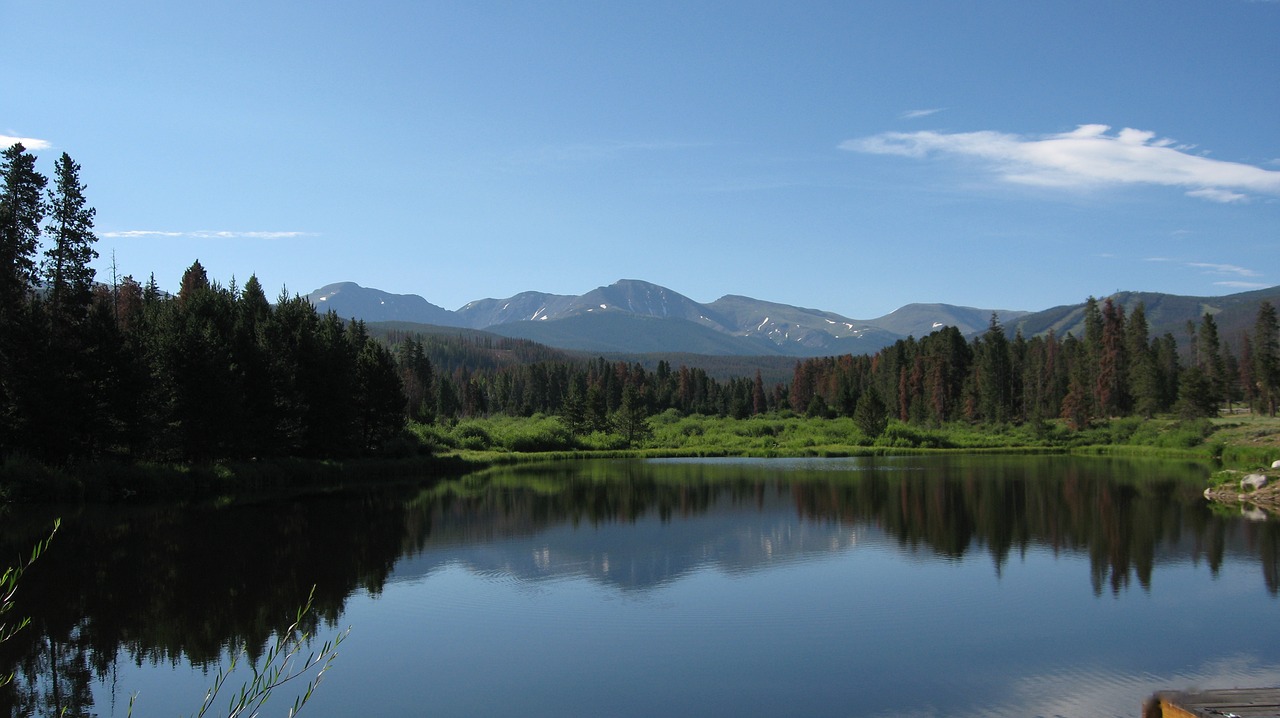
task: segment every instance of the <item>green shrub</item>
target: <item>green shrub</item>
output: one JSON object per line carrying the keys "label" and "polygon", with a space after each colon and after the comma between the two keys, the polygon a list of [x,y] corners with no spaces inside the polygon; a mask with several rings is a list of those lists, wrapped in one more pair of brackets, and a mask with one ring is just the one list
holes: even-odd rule
{"label": "green shrub", "polygon": [[649,418],[649,422],[656,427],[674,424],[681,420],[685,416],[678,409],[670,408]]}
{"label": "green shrub", "polygon": [[920,428],[894,421],[889,424],[881,435],[874,442],[874,446],[893,448],[945,448],[948,443],[943,437],[935,433]]}
{"label": "green shrub", "polygon": [[596,431],[580,438],[581,445],[588,450],[599,451],[621,450],[627,448],[627,443],[624,437],[617,434]]}
{"label": "green shrub", "polygon": [[461,423],[455,427],[453,432],[459,448],[470,450],[484,450],[495,446],[492,436],[488,430],[477,421]]}
{"label": "green shrub", "polygon": [[408,426],[408,434],[419,443],[420,447],[429,453],[458,448],[458,441],[449,430],[441,425],[410,422]]}
{"label": "green shrub", "polygon": [[520,452],[542,452],[571,450],[575,448],[573,438],[569,431],[558,418],[537,416],[523,421],[517,420],[494,430],[499,431],[498,440],[501,445],[511,451]]}

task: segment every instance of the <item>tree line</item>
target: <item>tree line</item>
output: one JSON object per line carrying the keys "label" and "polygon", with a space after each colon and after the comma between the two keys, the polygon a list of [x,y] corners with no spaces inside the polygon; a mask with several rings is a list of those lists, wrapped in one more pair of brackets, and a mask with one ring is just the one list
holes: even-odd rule
{"label": "tree line", "polygon": [[[574,434],[614,430],[641,417],[664,411],[740,418],[780,411],[815,417],[852,416],[862,428],[883,429],[885,419],[932,426],[955,421],[1014,424],[1062,419],[1076,429],[1106,418],[1174,413],[1183,418],[1205,417],[1238,406],[1274,416],[1280,393],[1280,356],[1275,309],[1266,301],[1260,305],[1253,332],[1238,337],[1239,356],[1220,336],[1212,313],[1189,325],[1184,343],[1169,333],[1152,339],[1141,303],[1128,313],[1117,303],[1087,299],[1084,335],[1009,336],[994,316],[983,334],[967,340],[956,327],[944,327],[920,339],[908,337],[874,354],[797,360],[791,381],[765,385],[757,371],[755,378],[714,379],[701,369],[659,361],[655,370],[622,361],[551,359],[528,362],[499,362],[495,356],[528,350],[521,341],[398,334],[390,336],[406,393],[407,416],[425,423],[496,414],[527,416],[539,413],[559,415]],[[442,371],[435,357],[447,357],[450,369]]]}
{"label": "tree line", "polygon": [[375,451],[403,428],[403,401],[398,369],[384,344],[370,337],[361,322],[345,322],[332,313],[320,316],[304,298],[283,293],[272,306],[255,276],[240,287],[212,283],[198,260],[184,274],[177,295],[160,292],[153,275],[145,286],[128,276],[95,283],[94,209],[87,204],[78,164],[64,153],[56,162],[53,188],[35,168],[35,158],[19,143],[5,151],[0,166],[4,184],[0,200],[0,459],[21,454],[52,464],[81,459],[200,461],[286,456],[343,457]]}

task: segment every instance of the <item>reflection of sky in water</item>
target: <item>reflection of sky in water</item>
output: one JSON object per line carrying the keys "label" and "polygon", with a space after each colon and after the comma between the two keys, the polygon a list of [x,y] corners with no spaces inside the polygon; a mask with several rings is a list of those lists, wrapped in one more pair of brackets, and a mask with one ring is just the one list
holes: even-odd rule
{"label": "reflection of sky in water", "polygon": [[[1037,550],[1010,562],[997,580],[991,562],[980,559],[902,563],[891,546],[874,542],[868,547],[837,552],[747,573],[727,573],[709,565],[641,593],[576,576],[529,581],[448,561],[431,574],[391,584],[380,598],[354,600],[346,617],[363,633],[349,650],[360,665],[389,655],[391,668],[372,676],[338,672],[335,685],[365,684],[399,690],[404,680],[421,684],[418,700],[431,701],[443,715],[641,715],[1060,716],[1137,715],[1142,699],[1159,689],[1274,684],[1280,677],[1280,660],[1270,635],[1244,620],[1222,625],[1223,598],[1234,596],[1237,618],[1273,615],[1276,602],[1263,592],[1255,566],[1229,566],[1215,579],[1191,563],[1163,567],[1151,593],[1133,586],[1117,595],[1092,593],[1087,559]],[[358,708],[334,692],[320,697],[329,716]]]}

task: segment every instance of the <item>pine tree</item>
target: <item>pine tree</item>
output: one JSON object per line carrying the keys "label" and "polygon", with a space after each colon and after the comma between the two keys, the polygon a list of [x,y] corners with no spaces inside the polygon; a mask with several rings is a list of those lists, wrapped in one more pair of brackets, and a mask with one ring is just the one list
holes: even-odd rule
{"label": "pine tree", "polygon": [[1261,406],[1273,418],[1277,412],[1277,404],[1280,399],[1280,329],[1277,325],[1276,309],[1269,302],[1265,301],[1260,304],[1255,326],[1253,341],[1254,377]]}
{"label": "pine tree", "polygon": [[1094,392],[1095,403],[1102,416],[1119,416],[1128,412],[1129,404],[1126,376],[1128,372],[1128,357],[1124,340],[1124,311],[1109,298],[1104,303],[1102,314],[1101,346],[1097,356]]}
{"label": "pine tree", "polygon": [[631,447],[648,437],[653,432],[647,422],[649,411],[643,393],[632,386],[628,385],[623,390],[619,407],[615,416],[615,423],[618,430],[625,440],[627,447]]}
{"label": "pine tree", "polygon": [[43,191],[48,180],[34,169],[35,159],[19,142],[4,151],[0,165],[4,185],[0,190],[0,459],[15,447],[26,423],[26,413],[22,408],[39,402],[33,395],[39,388],[31,375],[40,364],[28,299],[34,288],[37,276],[35,260],[45,208]]}
{"label": "pine tree", "polygon": [[[185,302],[200,290],[209,288],[210,284],[206,271],[197,258],[184,273],[181,279],[178,297],[179,301]],[[282,296],[287,296],[287,292],[282,290]]]}
{"label": "pine tree", "polygon": [[48,180],[35,170],[35,157],[28,153],[22,144],[18,143],[5,150],[0,161],[0,172],[3,176],[3,188],[0,192],[0,321],[20,304],[37,280],[36,256],[46,204],[42,194]]}
{"label": "pine tree", "polygon": [[1226,375],[1226,366],[1221,350],[1221,345],[1216,323],[1211,314],[1205,312],[1197,332],[1197,342],[1198,365],[1209,384],[1209,397],[1215,407],[1225,401],[1228,383]]}
{"label": "pine tree", "polygon": [[977,376],[981,417],[988,422],[1000,423],[1010,420],[1013,414],[1012,383],[1013,370],[1010,356],[1009,343],[999,322],[997,315],[993,313],[990,319],[989,328],[983,335],[976,351],[978,372]]}
{"label": "pine tree", "polygon": [[79,176],[80,166],[65,153],[55,162],[54,187],[48,195],[50,248],[45,253],[45,275],[49,293],[49,309],[55,331],[81,323],[87,314],[92,295],[92,287],[95,273],[90,263],[99,256],[93,246],[97,239],[93,231],[93,219],[97,211],[88,205]]}
{"label": "pine tree", "polygon": [[36,307],[42,315],[37,323],[43,327],[42,340],[30,355],[37,361],[28,380],[41,395],[23,410],[29,423],[29,438],[34,452],[47,460],[58,461],[92,452],[100,405],[105,402],[106,366],[98,361],[95,331],[89,321],[93,295],[94,270],[89,263],[98,256],[93,246],[97,239],[93,232],[94,209],[88,206],[79,174],[80,166],[64,153],[55,163],[54,186],[47,191],[48,216],[44,233],[49,241],[42,266],[48,299]]}
{"label": "pine tree", "polygon": [[752,385],[752,413],[756,415],[764,414],[767,409],[767,402],[761,372],[757,369]]}
{"label": "pine tree", "polygon": [[1149,342],[1149,329],[1145,314],[1145,306],[1140,302],[1134,309],[1125,328],[1125,344],[1128,355],[1128,391],[1134,409],[1139,415],[1149,418],[1160,409],[1160,386],[1154,353]]}
{"label": "pine tree", "polygon": [[855,423],[864,436],[872,440],[883,434],[887,427],[887,407],[874,389],[869,389],[860,396],[856,405],[853,418]]}

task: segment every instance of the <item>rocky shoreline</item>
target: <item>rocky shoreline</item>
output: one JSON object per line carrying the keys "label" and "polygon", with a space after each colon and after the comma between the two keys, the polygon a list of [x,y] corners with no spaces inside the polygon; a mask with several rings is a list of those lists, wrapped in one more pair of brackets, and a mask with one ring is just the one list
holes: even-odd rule
{"label": "rocky shoreline", "polygon": [[1244,503],[1249,504],[1275,515],[1280,515],[1280,461],[1276,461],[1270,469],[1247,473],[1241,472],[1230,472],[1226,479],[1217,485],[1206,489],[1204,493],[1205,498],[1215,502],[1233,504]]}

